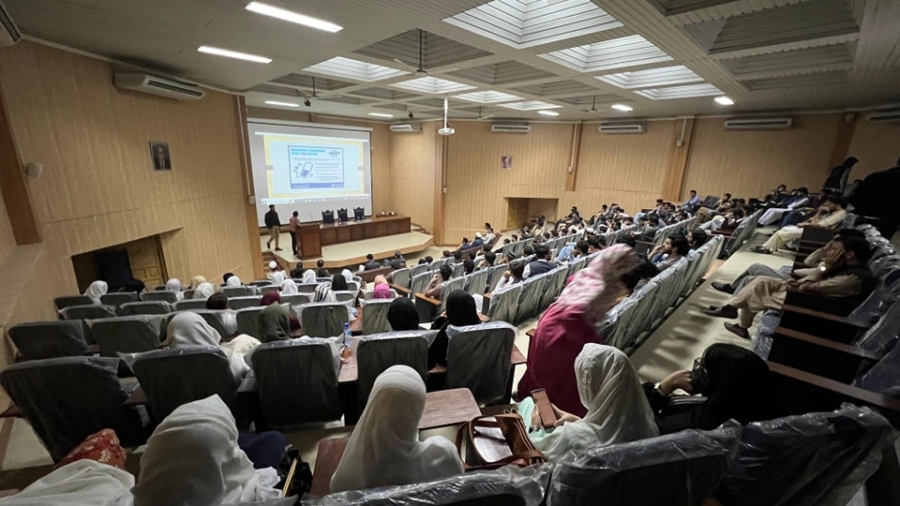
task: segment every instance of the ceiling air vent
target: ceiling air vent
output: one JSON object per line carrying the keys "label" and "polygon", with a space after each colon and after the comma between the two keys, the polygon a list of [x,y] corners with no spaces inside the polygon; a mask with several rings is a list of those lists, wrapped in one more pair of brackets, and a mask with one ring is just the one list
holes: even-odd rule
{"label": "ceiling air vent", "polygon": [[492,123],[491,128],[491,132],[506,133],[522,133],[522,134],[530,132],[530,128],[529,124],[525,123]]}
{"label": "ceiling air vent", "polygon": [[900,122],[900,107],[896,107],[892,108],[889,108],[873,111],[867,116],[869,121],[878,123],[885,122],[897,123]]}
{"label": "ceiling air vent", "polygon": [[204,97],[205,93],[200,87],[141,73],[115,73],[115,85],[120,88],[146,93],[162,96],[168,98],[179,100],[198,100]]}
{"label": "ceiling air vent", "polygon": [[401,123],[399,124],[391,124],[389,129],[393,132],[408,133],[416,133],[421,132],[421,125],[418,123]]}
{"label": "ceiling air vent", "polygon": [[792,118],[771,118],[754,117],[750,118],[730,118],[724,121],[724,125],[725,129],[736,130],[756,130],[779,129],[791,129],[793,122]]}
{"label": "ceiling air vent", "polygon": [[646,123],[634,123],[612,122],[602,122],[599,127],[599,132],[607,134],[623,134],[646,133]]}

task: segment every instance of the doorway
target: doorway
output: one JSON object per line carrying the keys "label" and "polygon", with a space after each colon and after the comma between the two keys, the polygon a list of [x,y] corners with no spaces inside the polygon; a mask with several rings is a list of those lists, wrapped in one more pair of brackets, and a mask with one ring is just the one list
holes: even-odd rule
{"label": "doorway", "polygon": [[544,216],[548,222],[554,222],[557,218],[558,199],[538,198],[519,198],[507,197],[508,209],[506,226],[505,230],[519,230],[532,219],[536,219],[540,216]]}
{"label": "doorway", "polygon": [[108,283],[110,292],[116,291],[132,278],[142,280],[150,291],[168,279],[158,234],[137,240],[92,251],[73,256],[72,263],[79,289],[82,293],[94,280],[102,280]]}

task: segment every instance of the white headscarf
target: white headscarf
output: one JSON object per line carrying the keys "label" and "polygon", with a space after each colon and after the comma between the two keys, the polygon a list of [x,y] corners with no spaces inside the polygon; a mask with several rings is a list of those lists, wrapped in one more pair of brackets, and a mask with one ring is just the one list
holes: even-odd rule
{"label": "white headscarf", "polygon": [[587,447],[594,447],[634,441],[658,436],[659,432],[654,420],[654,416],[633,367],[625,354],[613,347],[588,342],[575,360],[575,370],[581,402],[589,410],[581,421],[566,424],[557,428],[547,436],[535,442],[535,446],[549,458],[560,458],[569,451],[579,451]]}
{"label": "white headscarf", "polygon": [[317,287],[314,293],[314,298],[313,302],[336,302],[337,300],[335,295],[331,288],[330,284],[326,283],[320,283]]}
{"label": "white headscarf", "polygon": [[191,288],[196,290],[200,285],[207,282],[206,278],[202,276],[194,276],[191,281]]}
{"label": "white headscarf", "polygon": [[282,283],[281,290],[281,295],[288,295],[300,293],[299,292],[297,285],[292,279],[287,279]]}
{"label": "white headscarf", "polygon": [[279,286],[286,280],[286,276],[284,271],[277,271],[272,273],[271,280],[273,285],[277,285]]}
{"label": "white headscarf", "polygon": [[89,297],[97,304],[101,304],[100,297],[108,293],[108,284],[104,281],[97,280],[97,281],[92,282],[84,293],[84,295]]}
{"label": "white headscarf", "polygon": [[194,291],[193,296],[194,299],[206,299],[215,293],[215,287],[211,283],[205,282],[199,285]]}
{"label": "white headscarf", "polygon": [[242,283],[239,277],[235,276],[231,276],[226,283],[227,288],[228,287],[241,287]]}
{"label": "white headscarf", "polygon": [[353,275],[351,271],[347,269],[344,269],[341,273],[341,274],[346,280],[349,283],[353,282]]}
{"label": "white headscarf", "polygon": [[304,272],[302,278],[302,283],[306,284],[307,283],[316,283],[317,278],[315,270],[309,269]]}
{"label": "white headscarf", "polygon": [[166,291],[178,292],[182,291],[181,283],[179,279],[175,278],[171,278],[166,283]]}
{"label": "white headscarf", "polygon": [[461,474],[463,467],[455,447],[450,441],[440,436],[430,438],[423,442],[419,442],[418,425],[425,406],[425,385],[418,373],[408,366],[391,366],[376,379],[365,409],[351,436],[344,453],[331,481],[331,493],[347,491],[424,482]]}
{"label": "white headscarf", "polygon": [[270,469],[256,471],[244,452],[237,446],[238,432],[234,420],[227,406],[218,396],[214,395],[205,399],[180,406],[161,422],[148,441],[143,455],[138,485],[133,489],[135,506],[184,505],[209,506],[223,504],[254,502],[278,497],[280,492],[264,484],[274,471]]}
{"label": "white headscarf", "polygon": [[59,468],[33,483],[17,494],[0,500],[1,505],[30,506],[125,506],[131,503],[131,489],[134,485],[134,476],[125,471],[93,460],[79,460]]}
{"label": "white headscarf", "polygon": [[[167,337],[163,344],[173,348],[186,348],[204,346],[220,346],[221,338],[219,333],[202,318],[199,314],[187,311],[183,311],[176,314],[169,323],[167,330]],[[231,373],[240,382],[249,371],[250,367],[246,362],[242,353],[235,351],[235,345],[221,347],[229,360]]]}

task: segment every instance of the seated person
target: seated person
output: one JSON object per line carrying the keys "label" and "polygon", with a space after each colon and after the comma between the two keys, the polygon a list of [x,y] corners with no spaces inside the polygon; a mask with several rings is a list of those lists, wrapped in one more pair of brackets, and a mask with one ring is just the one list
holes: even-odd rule
{"label": "seated person", "polygon": [[557,264],[551,260],[550,249],[543,245],[539,245],[534,248],[535,260],[529,262],[524,271],[524,279],[527,279],[532,276],[535,276],[547,273],[557,267]]}
{"label": "seated person", "polygon": [[663,246],[654,248],[648,255],[652,263],[662,272],[673,265],[679,260],[689,253],[690,247],[686,237],[679,234],[675,234],[665,239]]}
{"label": "seated person", "polygon": [[702,202],[698,196],[696,190],[689,190],[690,198],[682,205],[681,209],[686,212],[692,214],[696,212],[701,206]]}
{"label": "seated person", "polygon": [[206,346],[214,346],[219,347],[224,351],[230,362],[231,371],[237,382],[239,384],[250,369],[243,356],[262,343],[252,336],[242,335],[220,346],[221,338],[220,334],[199,315],[192,312],[184,311],[176,313],[169,323],[167,329],[166,339],[162,344],[171,348],[188,348]]}
{"label": "seated person", "polygon": [[382,262],[382,267],[390,267],[394,270],[402,269],[406,267],[406,261],[403,256],[401,251],[398,250],[394,252],[393,257],[386,259]]}
{"label": "seated person", "polygon": [[724,193],[722,197],[716,204],[714,208],[702,207],[695,213],[698,218],[697,224],[701,224],[707,222],[715,215],[723,214],[728,211],[733,207],[732,196],[730,193]]}
{"label": "seated person", "polygon": [[557,263],[574,261],[578,257],[587,255],[589,250],[589,245],[587,241],[581,240],[576,243],[569,243],[562,248],[556,258]]}
{"label": "seated person", "polygon": [[374,257],[371,253],[366,255],[366,260],[367,260],[364,264],[360,265],[359,271],[366,271],[379,269],[382,265],[374,259]]}
{"label": "seated person", "polygon": [[464,271],[464,275],[468,275],[473,273],[475,270],[475,264],[473,260],[467,258],[467,259],[463,261]]}
{"label": "seated person", "polygon": [[392,301],[388,310],[388,321],[393,331],[403,331],[420,330],[419,317],[413,301],[409,298],[403,297],[399,297]]}
{"label": "seated person", "polygon": [[799,280],[787,280],[765,277],[755,277],[723,307],[706,309],[704,313],[714,316],[732,319],[739,318],[739,324],[725,323],[726,329],[742,338],[750,339],[749,329],[756,314],[768,308],[781,309],[785,299],[788,286],[805,292],[834,297],[865,297],[875,285],[867,264],[871,254],[871,250],[866,240],[855,237],[841,237],[833,240],[831,248],[825,256],[823,268],[810,270],[813,271]]}
{"label": "seated person", "polygon": [[317,268],[315,272],[315,276],[324,278],[326,277],[330,277],[330,273],[324,268],[324,263],[325,263],[323,259],[319,259],[317,262]]}
{"label": "seated person", "polygon": [[[743,424],[771,419],[778,416],[770,407],[773,394],[771,387],[771,374],[764,360],[751,351],[732,344],[718,343],[712,345],[705,350],[702,357],[695,361],[693,369],[675,372],[656,384],[646,383],[642,386],[655,416],[660,434],[668,434],[687,429],[712,430],[732,418]],[[700,394],[707,398],[704,402],[686,408],[670,409],[674,392],[680,389],[689,394]]]}
{"label": "seated person", "polygon": [[206,309],[217,310],[221,311],[220,316],[225,330],[228,336],[234,336],[237,332],[237,326],[236,315],[234,311],[228,309],[227,305],[228,299],[223,293],[216,293],[209,297],[206,302]]}
{"label": "seated person", "polygon": [[443,283],[450,279],[453,271],[451,266],[446,264],[441,266],[438,272],[434,274],[434,275],[425,289],[425,295],[432,298],[439,299],[441,298],[441,290]]}
{"label": "seated person", "polygon": [[474,240],[470,243],[469,248],[476,249],[481,247],[485,244],[482,234],[479,232],[477,232]]}
{"label": "seated person", "polygon": [[205,282],[199,285],[193,292],[193,299],[207,299],[215,293],[215,287],[211,283]]}
{"label": "seated person", "polygon": [[302,262],[298,262],[294,268],[290,272],[291,278],[296,279],[301,279],[303,274],[303,264]]}
{"label": "seated person", "polygon": [[469,248],[470,246],[470,242],[468,238],[464,237],[460,246],[454,251],[456,252],[460,252]]}
{"label": "seated person", "polygon": [[526,265],[523,259],[518,259],[509,264],[509,269],[501,277],[497,284],[492,291],[493,294],[499,293],[518,283],[524,282],[524,272]]}
{"label": "seated person", "polygon": [[527,356],[527,368],[517,388],[519,395],[525,395],[537,389],[545,389],[553,403],[562,410],[580,417],[586,416],[587,409],[579,397],[579,384],[572,366],[576,358],[587,343],[603,344],[604,336],[598,334],[597,326],[621,294],[627,290],[621,279],[638,265],[638,258],[629,247],[621,245],[615,245],[602,251],[584,268],[576,273],[540,319],[534,336],[530,339]]}
{"label": "seated person", "polygon": [[808,220],[800,223],[796,226],[790,226],[780,229],[761,246],[756,247],[752,251],[759,253],[771,254],[792,241],[800,238],[803,233],[803,228],[807,227],[829,229],[836,229],[841,226],[846,216],[845,208],[847,204],[847,200],[840,196],[829,196],[819,208],[814,216]]}
{"label": "seated person", "polygon": [[764,226],[773,224],[779,221],[787,213],[794,210],[799,209],[809,204],[808,190],[803,187],[792,191],[791,196],[786,199],[779,204],[775,204],[764,212],[760,217],[758,221],[760,226]]}
{"label": "seated person", "polygon": [[696,228],[688,232],[687,236],[688,244],[689,242],[690,251],[696,251],[702,246],[709,240],[709,236],[704,230],[699,228]]}
{"label": "seated person", "polygon": [[784,184],[780,184],[777,188],[766,195],[763,200],[770,205],[777,205],[779,204],[788,197],[787,188]]}
{"label": "seated person", "polygon": [[389,368],[378,376],[370,393],[365,410],[354,428],[342,457],[331,480],[330,493],[421,483],[445,478],[463,473],[463,464],[453,443],[441,436],[436,436],[420,442],[418,426],[425,407],[426,391],[424,382],[416,371],[406,365],[396,365]]}
{"label": "seated person", "polygon": [[483,256],[483,258],[476,267],[480,270],[485,268],[494,266],[495,265],[497,254],[491,251],[486,251]]}
{"label": "seated person", "polygon": [[491,224],[486,222],[484,225],[485,227],[485,232],[483,238],[485,245],[492,245],[496,236],[492,227]]}
{"label": "seated person", "polygon": [[456,290],[448,295],[444,313],[432,322],[431,330],[439,331],[429,347],[428,365],[429,369],[438,365],[447,366],[447,351],[450,337],[454,335],[455,330],[449,326],[458,327],[477,325],[482,323],[474,298],[464,290]]}
{"label": "seated person", "polygon": [[452,253],[452,255],[453,261],[452,259],[453,264],[457,264],[462,262],[463,260],[463,255],[461,251],[457,250]]}
{"label": "seated person", "polygon": [[574,368],[580,402],[587,411],[583,418],[573,415],[553,406],[558,420],[553,428],[545,429],[541,426],[539,413],[532,398],[528,397],[517,405],[517,411],[530,426],[529,437],[550,461],[560,458],[572,451],[582,452],[588,449],[654,437],[659,435],[654,416],[635,371],[627,356],[614,347],[587,342],[575,359]]}
{"label": "seated person", "polygon": [[724,221],[718,222],[718,226],[713,226],[712,229],[723,233],[730,234],[734,232],[743,221],[745,218],[745,214],[743,209],[737,208],[726,214]]}

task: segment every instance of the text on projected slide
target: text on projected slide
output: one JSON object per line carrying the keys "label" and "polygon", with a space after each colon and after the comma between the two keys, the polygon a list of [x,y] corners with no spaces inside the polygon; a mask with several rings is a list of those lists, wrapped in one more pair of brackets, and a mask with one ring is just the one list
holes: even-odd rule
{"label": "text on projected slide", "polygon": [[344,160],[343,149],[335,148],[300,146],[289,146],[289,159],[291,168],[290,181],[291,189],[344,188]]}

